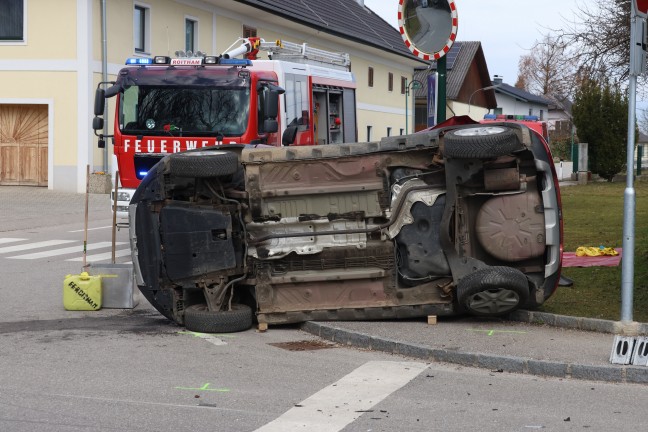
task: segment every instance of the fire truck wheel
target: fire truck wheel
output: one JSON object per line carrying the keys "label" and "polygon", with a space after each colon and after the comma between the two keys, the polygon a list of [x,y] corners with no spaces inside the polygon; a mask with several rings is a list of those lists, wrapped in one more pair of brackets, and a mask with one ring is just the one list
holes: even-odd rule
{"label": "fire truck wheel", "polygon": [[206,304],[196,304],[186,307],[184,315],[185,326],[187,330],[204,333],[227,333],[244,331],[252,327],[253,323],[252,309],[249,306],[241,304],[232,304],[232,310],[228,311],[209,311]]}
{"label": "fire truck wheel", "polygon": [[478,270],[468,275],[459,281],[456,291],[457,301],[460,309],[476,316],[493,317],[504,315],[513,311],[526,304],[529,296],[529,286],[526,276],[518,270],[510,267],[496,266]]}
{"label": "fire truck wheel", "polygon": [[522,150],[524,147],[520,142],[514,130],[497,126],[481,126],[479,127],[467,128],[451,131],[446,134],[444,139],[445,145],[444,155],[449,158],[469,159],[472,158],[493,158],[508,154],[517,151]]}
{"label": "fire truck wheel", "polygon": [[168,172],[173,175],[181,177],[206,178],[232,175],[238,170],[239,166],[238,156],[232,152],[220,150],[200,150],[196,151],[190,151],[171,155],[168,161]]}

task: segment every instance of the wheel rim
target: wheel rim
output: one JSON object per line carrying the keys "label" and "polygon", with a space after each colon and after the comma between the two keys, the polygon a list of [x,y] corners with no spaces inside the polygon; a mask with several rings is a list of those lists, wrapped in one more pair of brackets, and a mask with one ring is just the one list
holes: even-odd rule
{"label": "wheel rim", "polygon": [[513,309],[519,304],[520,298],[516,292],[505,288],[499,288],[479,292],[469,297],[465,305],[471,310],[478,313],[487,314],[497,314],[506,312]]}
{"label": "wheel rim", "polygon": [[507,129],[500,127],[476,127],[472,128],[461,129],[454,131],[455,135],[464,137],[469,136],[484,136],[495,135],[500,134],[506,131]]}

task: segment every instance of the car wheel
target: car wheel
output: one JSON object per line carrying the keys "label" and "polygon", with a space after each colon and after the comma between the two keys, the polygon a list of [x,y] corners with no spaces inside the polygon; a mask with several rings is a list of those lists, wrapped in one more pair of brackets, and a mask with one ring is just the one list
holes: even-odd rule
{"label": "car wheel", "polygon": [[491,267],[479,270],[468,275],[459,281],[456,292],[459,308],[475,316],[501,316],[513,311],[526,304],[529,297],[529,288],[526,276],[518,270],[510,267]]}
{"label": "car wheel", "polygon": [[197,304],[186,307],[184,314],[185,326],[187,330],[204,333],[227,333],[243,331],[252,327],[253,322],[252,311],[249,306],[241,304],[233,304],[231,311],[209,311],[206,304]]}
{"label": "car wheel", "polygon": [[183,177],[205,178],[232,175],[239,169],[239,163],[238,156],[232,152],[220,150],[200,150],[177,153],[170,156],[168,163],[168,172],[173,175]]}
{"label": "car wheel", "polygon": [[520,142],[517,135],[513,129],[497,126],[477,127],[459,129],[448,132],[445,136],[444,143],[444,155],[449,158],[458,158],[462,159],[479,158],[494,158],[520,150],[524,148]]}

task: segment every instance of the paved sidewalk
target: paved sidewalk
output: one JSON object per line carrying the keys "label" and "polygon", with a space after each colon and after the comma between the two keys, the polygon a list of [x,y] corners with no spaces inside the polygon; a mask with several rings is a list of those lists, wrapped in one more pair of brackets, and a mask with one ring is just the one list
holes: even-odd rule
{"label": "paved sidewalk", "polygon": [[[386,352],[432,361],[452,363],[466,366],[486,368],[493,371],[520,373],[554,377],[644,384],[648,384],[648,366],[612,365],[609,360],[614,343],[614,334],[577,329],[589,326],[602,331],[614,329],[617,322],[566,317],[520,311],[510,317],[524,321],[492,319],[480,319],[471,317],[455,318],[440,318],[437,324],[429,324],[423,319],[417,320],[382,322],[309,322],[302,325],[303,330],[340,344]],[[537,314],[545,321],[553,321],[555,325],[542,324],[528,321],[539,321]],[[648,326],[640,325],[640,332],[646,334]]]}
{"label": "paved sidewalk", "polygon": [[[35,226],[55,226],[72,222],[84,222],[85,204],[85,194],[77,193],[53,191],[42,187],[14,186],[0,186],[0,232],[4,232],[31,228]],[[89,221],[101,219],[108,219],[112,218],[110,198],[109,194],[88,194],[88,205]]]}

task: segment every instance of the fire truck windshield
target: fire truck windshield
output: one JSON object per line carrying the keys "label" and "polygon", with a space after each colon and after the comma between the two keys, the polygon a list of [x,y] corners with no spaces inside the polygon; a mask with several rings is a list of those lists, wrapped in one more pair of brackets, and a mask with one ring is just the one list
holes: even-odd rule
{"label": "fire truck windshield", "polygon": [[224,88],[203,86],[197,87],[141,85],[132,85],[125,88],[120,102],[119,113],[120,130],[125,134],[189,136],[241,136],[247,128],[250,106],[250,87],[228,87]]}

